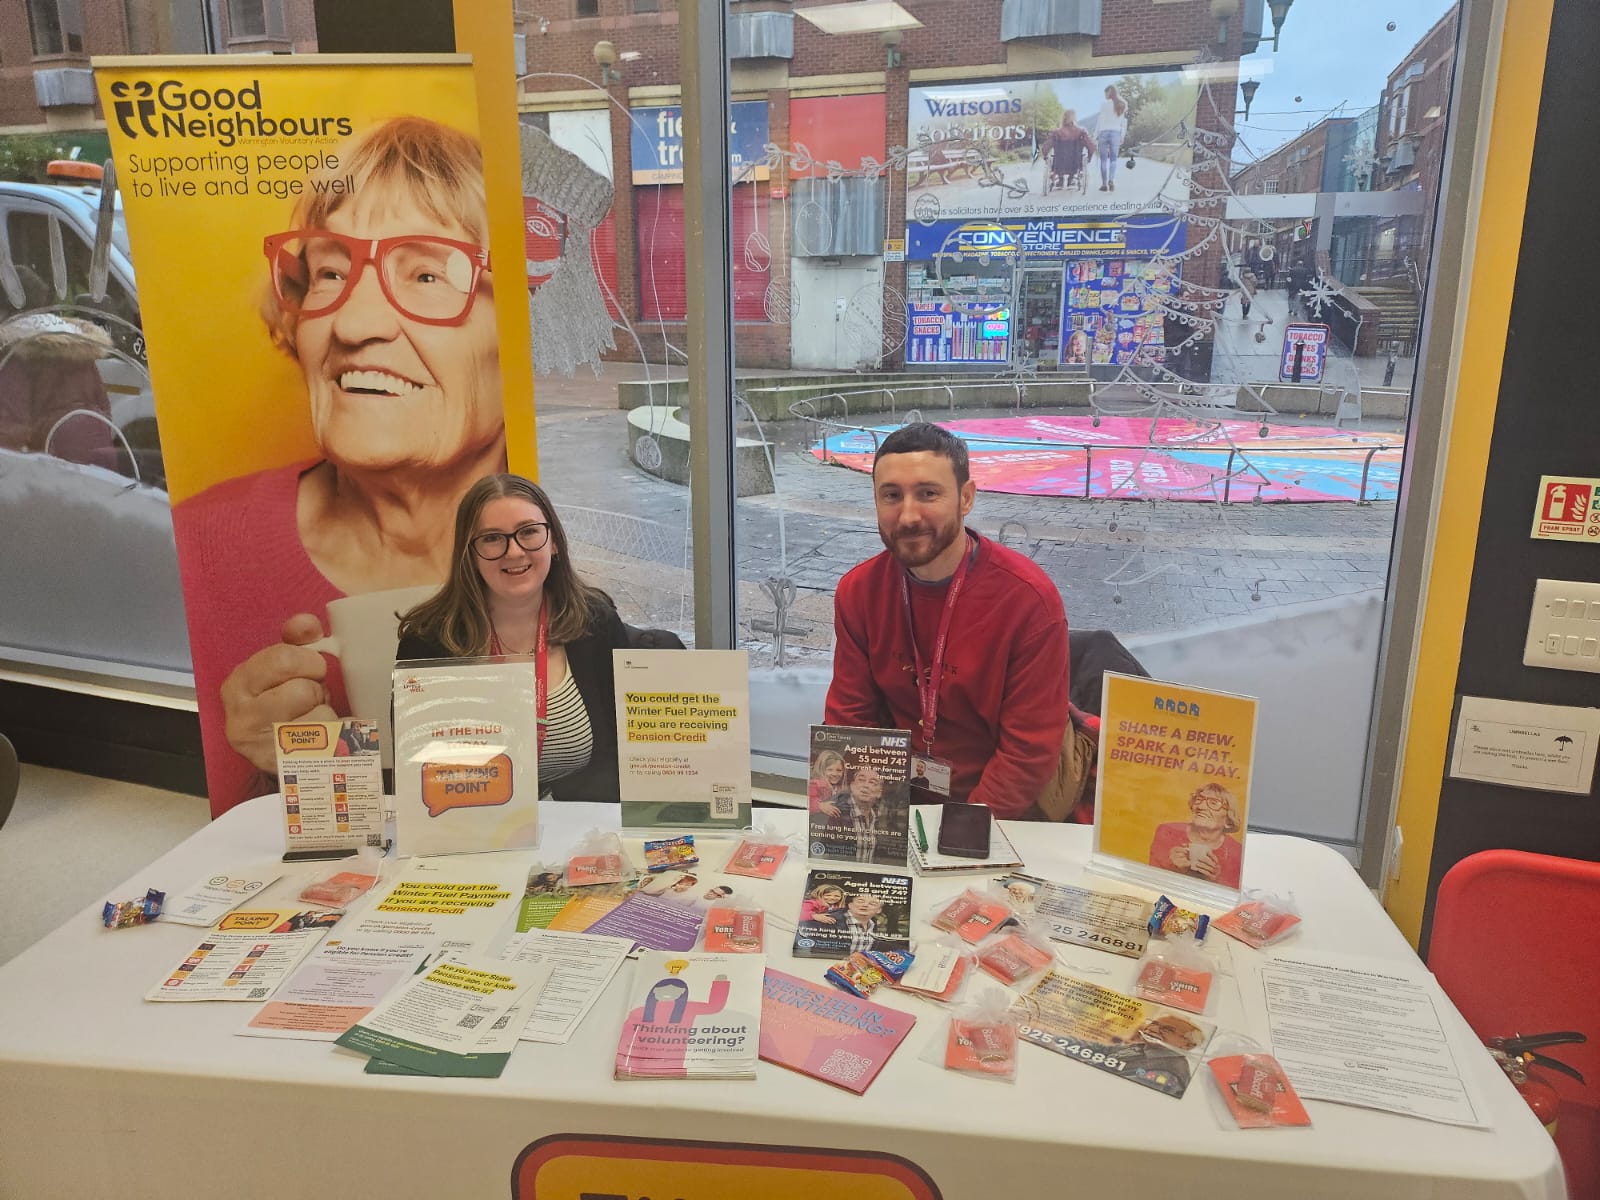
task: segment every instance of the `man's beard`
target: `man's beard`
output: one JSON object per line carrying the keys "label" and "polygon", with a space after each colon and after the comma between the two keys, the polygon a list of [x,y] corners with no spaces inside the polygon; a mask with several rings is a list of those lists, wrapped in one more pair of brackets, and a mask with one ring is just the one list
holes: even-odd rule
{"label": "man's beard", "polygon": [[[905,567],[915,569],[925,566],[946,550],[961,536],[963,529],[960,518],[958,517],[947,526],[936,530],[922,525],[909,530],[896,529],[892,534],[885,534],[880,527],[880,536],[893,556]],[[934,535],[928,539],[926,548],[912,551],[905,542],[928,532]]]}

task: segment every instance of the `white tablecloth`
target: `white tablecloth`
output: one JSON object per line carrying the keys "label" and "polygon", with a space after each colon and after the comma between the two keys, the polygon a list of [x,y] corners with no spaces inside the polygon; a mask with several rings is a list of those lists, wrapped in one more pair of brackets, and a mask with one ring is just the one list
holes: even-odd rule
{"label": "white tablecloth", "polygon": [[[949,1074],[917,1058],[940,1027],[938,1007],[900,995],[874,997],[916,1014],[918,1026],[862,1098],[766,1063],[755,1082],[615,1082],[610,1074],[631,968],[626,965],[568,1046],[521,1044],[501,1079],[463,1081],[364,1075],[363,1060],[319,1043],[235,1037],[250,1005],[145,1003],[141,996],[198,941],[199,929],[164,924],[113,932],[100,928],[96,905],[0,969],[0,1196],[26,1198],[175,1196],[504,1197],[518,1152],[550,1134],[592,1134],[884,1152],[916,1163],[942,1197],[1054,1196],[1249,1197],[1561,1198],[1565,1189],[1552,1143],[1452,1010],[1449,1031],[1491,1117],[1491,1130],[1461,1128],[1311,1101],[1312,1129],[1243,1132],[1219,1127],[1201,1078],[1177,1101],[1036,1048],[1023,1048],[1016,1085]],[[1293,889],[1307,920],[1291,946],[1414,962],[1412,952],[1347,862],[1331,849],[1299,839],[1259,835],[1250,838],[1246,886]],[[240,806],[134,876],[114,897],[185,887],[207,872],[268,860],[281,850],[276,797]],[[1081,882],[1090,847],[1087,827],[1007,825],[1031,872],[1066,883]],[[543,858],[557,859],[585,830],[616,820],[598,805],[545,805]],[[763,897],[772,912],[793,920],[807,863],[793,853]],[[1113,988],[1131,985],[1132,961],[1074,948],[1062,954]],[[1247,1031],[1236,983],[1224,978],[1206,1016],[1222,1029]],[[826,962],[789,959],[785,934],[769,928],[769,963],[819,981]],[[913,901],[918,919],[967,880],[918,880]],[[798,829],[801,813],[759,813],[758,818]],[[842,1185],[831,1196],[906,1196],[910,1191],[852,1191]],[[702,861],[715,870],[725,851],[708,844]],[[1231,944],[1236,959],[1256,952]]]}

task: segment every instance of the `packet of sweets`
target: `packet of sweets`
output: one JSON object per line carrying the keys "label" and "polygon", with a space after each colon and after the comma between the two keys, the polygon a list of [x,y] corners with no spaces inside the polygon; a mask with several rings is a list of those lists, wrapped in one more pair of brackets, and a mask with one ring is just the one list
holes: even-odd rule
{"label": "packet of sweets", "polygon": [[1175,937],[1192,934],[1196,941],[1203,941],[1209,928],[1210,916],[1182,908],[1165,896],[1161,896],[1155,904],[1148,925],[1150,936]]}
{"label": "packet of sweets", "polygon": [[1019,1013],[1011,1011],[1006,995],[991,987],[977,1002],[961,1006],[952,1012],[946,1023],[945,1036],[930,1043],[921,1058],[945,1069],[1014,1082],[1016,1077]]}
{"label": "packet of sweets", "polygon": [[795,843],[779,828],[769,823],[743,830],[742,837],[723,869],[723,873],[770,880],[777,872]]}
{"label": "packet of sweets", "polygon": [[645,841],[643,846],[647,872],[656,873],[697,865],[699,860],[693,835],[684,835],[679,837]]}
{"label": "packet of sweets", "polygon": [[857,953],[841,963],[835,964],[825,971],[826,980],[859,997],[866,998],[879,986],[885,982],[887,977],[880,968],[863,954]]}
{"label": "packet of sweets", "polygon": [[1253,948],[1259,949],[1288,935],[1302,920],[1292,899],[1262,892],[1251,892],[1242,903],[1212,922],[1213,927]]}
{"label": "packet of sweets", "polygon": [[321,880],[315,881],[303,888],[299,896],[300,901],[324,907],[345,908],[370,889],[378,881],[378,874],[342,871]]}
{"label": "packet of sweets", "polygon": [[1214,967],[1207,956],[1183,943],[1170,946],[1152,945],[1140,963],[1133,992],[1140,998],[1195,1014],[1204,1014],[1215,974]]}
{"label": "packet of sweets", "polygon": [[878,967],[890,981],[898,981],[903,978],[914,962],[914,955],[907,951],[890,949],[867,951],[865,956]]}
{"label": "packet of sweets", "polygon": [[704,935],[704,950],[710,953],[761,953],[764,945],[764,912],[758,908],[744,908],[732,906],[714,906],[707,912]]}
{"label": "packet of sweets", "polygon": [[996,938],[977,949],[976,956],[978,965],[987,973],[1006,984],[1016,986],[1047,971],[1055,959],[1054,950],[1043,933],[1025,928],[1021,928]]}
{"label": "packet of sweets", "polygon": [[1258,1050],[1215,1056],[1206,1061],[1217,1092],[1234,1124],[1241,1129],[1310,1126],[1311,1120],[1282,1067],[1274,1057]]}
{"label": "packet of sweets", "polygon": [[781,866],[790,848],[786,842],[767,842],[747,839],[738,845],[722,872],[727,874],[766,879],[772,878]]}
{"label": "packet of sweets", "polygon": [[571,888],[620,883],[636,874],[625,856],[620,838],[615,832],[592,831],[581,840],[566,866],[566,885]]}
{"label": "packet of sweets", "polygon": [[107,929],[126,928],[145,924],[156,920],[160,916],[165,899],[165,892],[152,888],[147,890],[144,897],[121,902],[107,901],[102,909],[102,922]]}
{"label": "packet of sweets", "polygon": [[943,931],[954,933],[969,944],[975,944],[1002,927],[1015,916],[1012,906],[999,896],[990,895],[969,887],[937,911],[931,919],[932,927]]}

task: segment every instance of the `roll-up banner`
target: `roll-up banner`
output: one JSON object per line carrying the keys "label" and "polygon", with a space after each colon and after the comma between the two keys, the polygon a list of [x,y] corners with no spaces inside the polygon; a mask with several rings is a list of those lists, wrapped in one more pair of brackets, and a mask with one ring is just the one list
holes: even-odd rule
{"label": "roll-up banner", "polygon": [[[473,67],[468,56],[102,58],[93,60],[131,240],[171,498],[213,813],[275,788],[273,722],[354,716],[379,721],[388,760],[388,679],[393,665],[395,616],[419,601],[448,576],[456,502],[475,479],[507,468],[507,427],[532,428],[531,378],[503,374],[499,345],[527,345],[526,305],[496,307],[494,284],[524,288],[523,248],[491,238]],[[511,469],[534,472],[533,450],[519,441]]]}

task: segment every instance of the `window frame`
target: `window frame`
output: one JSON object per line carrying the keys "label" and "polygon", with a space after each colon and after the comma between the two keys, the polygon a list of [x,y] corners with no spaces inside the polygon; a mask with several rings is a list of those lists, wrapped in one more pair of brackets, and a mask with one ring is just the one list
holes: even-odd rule
{"label": "window frame", "polygon": [[[226,0],[229,39],[230,44],[288,43],[286,17],[283,0]],[[252,14],[260,13],[260,33],[252,29],[247,32],[241,30],[236,14],[248,7]]]}
{"label": "window frame", "polygon": [[[81,58],[87,54],[82,15],[81,0],[26,0],[25,7],[29,28],[32,57],[36,59]],[[40,29],[35,13],[42,13],[47,9],[55,15],[54,30],[60,43],[53,48],[40,49]],[[77,45],[71,44],[75,38]]]}

